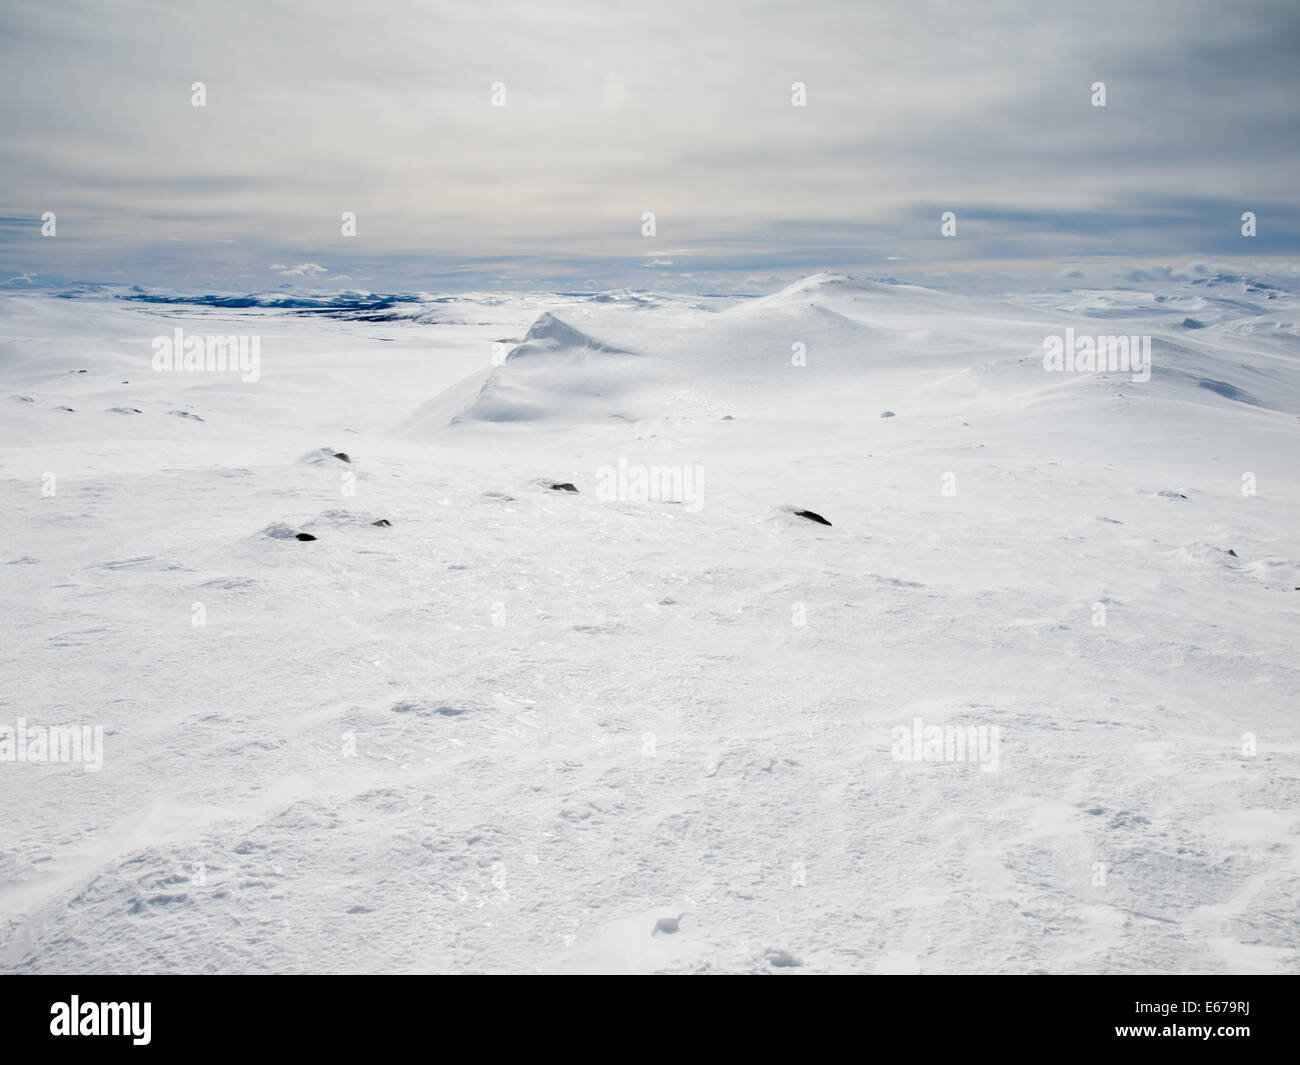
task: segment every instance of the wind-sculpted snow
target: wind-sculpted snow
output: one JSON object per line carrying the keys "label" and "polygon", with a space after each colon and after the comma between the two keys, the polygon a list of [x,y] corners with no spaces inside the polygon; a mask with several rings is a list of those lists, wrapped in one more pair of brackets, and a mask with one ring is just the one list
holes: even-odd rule
{"label": "wind-sculpted snow", "polygon": [[506,360],[553,354],[559,352],[569,354],[586,352],[621,355],[632,354],[627,351],[602,342],[565,323],[548,311],[536,320],[526,334],[522,343],[506,354]]}
{"label": "wind-sculpted snow", "polygon": [[[0,295],[0,476],[6,520],[0,570],[7,659],[0,705],[0,825],[0,917],[0,970],[38,972],[1285,972],[1300,966],[1295,786],[1300,688],[1300,345],[1295,294],[1248,280],[1134,280],[1125,288],[969,295],[832,274],[758,298],[721,300],[650,293],[349,296],[312,306],[125,299],[22,291]],[[257,333],[261,374],[153,365],[153,340]],[[4,740],[18,723],[102,728],[102,763],[21,759]],[[1122,338],[1150,339],[1150,371],[1096,368]],[[1067,335],[1075,368],[1048,368]]]}
{"label": "wind-sculpted snow", "polygon": [[558,421],[566,424],[617,417],[634,420],[633,408],[619,403],[629,392],[649,384],[648,376],[635,366],[635,352],[596,339],[546,311],[530,326],[521,343],[504,352],[498,344],[499,364],[484,372],[475,398],[460,408],[460,390],[452,394],[451,403],[438,398],[407,422],[416,432],[445,423]]}

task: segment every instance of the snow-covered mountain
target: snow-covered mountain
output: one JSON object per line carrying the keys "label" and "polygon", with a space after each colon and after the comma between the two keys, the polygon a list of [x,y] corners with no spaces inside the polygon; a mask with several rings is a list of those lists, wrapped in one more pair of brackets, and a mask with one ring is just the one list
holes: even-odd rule
{"label": "snow-covered mountain", "polygon": [[[0,482],[6,518],[0,571],[7,656],[0,717],[0,971],[222,971],[1294,972],[1300,957],[1295,907],[1300,603],[1300,303],[1282,282],[1231,276],[984,297],[823,273],[762,298],[722,300],[653,294],[186,298],[107,290],[0,294]],[[102,728],[102,768],[32,756],[25,729]],[[1084,369],[1049,369],[1053,337],[1078,357]],[[1131,367],[1100,372],[1083,361],[1117,353],[1120,336]]]}

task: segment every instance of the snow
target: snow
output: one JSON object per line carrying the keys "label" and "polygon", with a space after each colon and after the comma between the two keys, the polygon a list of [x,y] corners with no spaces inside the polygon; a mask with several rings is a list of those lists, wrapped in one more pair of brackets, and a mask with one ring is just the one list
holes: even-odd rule
{"label": "snow", "polygon": [[[29,293],[0,295],[0,476],[6,517],[0,586],[7,655],[0,724],[103,726],[104,768],[0,760],[0,970],[39,972],[1281,972],[1300,962],[1297,832],[1300,356],[1296,293],[1242,279],[982,296],[819,274],[761,299],[541,294],[184,303]],[[1152,336],[1152,375],[1045,372],[1043,341],[1065,331]],[[261,374],[152,371],[150,339],[185,333],[260,336]],[[892,732],[922,726],[999,730],[998,766],[891,757]],[[597,496],[601,469],[701,469],[703,506]]]}

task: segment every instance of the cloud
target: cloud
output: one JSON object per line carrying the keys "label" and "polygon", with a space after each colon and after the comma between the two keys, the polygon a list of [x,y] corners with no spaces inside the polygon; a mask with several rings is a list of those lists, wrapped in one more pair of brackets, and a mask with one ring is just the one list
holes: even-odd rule
{"label": "cloud", "polygon": [[[342,0],[282,0],[278,4],[175,5],[161,21],[144,5],[111,8],[55,1],[58,21],[27,5],[0,6],[0,117],[7,143],[0,165],[0,215],[23,223],[0,227],[0,271],[99,277],[120,269],[135,281],[232,286],[275,261],[282,277],[328,280],[312,266],[390,286],[587,279],[618,286],[640,264],[688,261],[699,277],[746,279],[824,265],[867,273],[900,260],[919,270],[997,270],[1005,263],[1033,263],[1048,278],[1063,260],[1294,256],[1300,247],[1300,150],[1295,103],[1300,94],[1300,8],[1291,0],[1178,0],[957,4],[928,0],[816,0],[798,11],[777,0],[662,0],[652,8],[561,0],[543,6],[492,0],[448,12],[418,0],[380,0],[362,15]],[[58,211],[59,242],[43,240],[30,221],[36,208]],[[939,212],[957,212],[958,237],[939,238]],[[230,9],[256,11],[260,33],[250,36]],[[640,238],[640,214],[656,212],[658,237]],[[1242,211],[1258,212],[1258,237],[1240,235]],[[341,212],[356,212],[358,237],[340,236]],[[206,82],[207,106],[191,107],[191,82]],[[1092,107],[1090,85],[1106,81],[1107,106]],[[791,84],[807,85],[807,106],[792,107]],[[504,107],[493,107],[492,83],[505,83]],[[328,106],[321,106],[321,70],[328,70]],[[664,26],[684,28],[666,48]]]}
{"label": "cloud", "polygon": [[1191,280],[1192,274],[1185,269],[1179,269],[1166,264],[1156,264],[1143,268],[1129,268],[1117,271],[1115,276],[1122,280],[1133,282],[1162,282]]}
{"label": "cloud", "polygon": [[308,262],[291,267],[280,264],[273,264],[268,268],[272,271],[286,277],[313,277],[325,274],[329,271],[326,268],[314,263]]}

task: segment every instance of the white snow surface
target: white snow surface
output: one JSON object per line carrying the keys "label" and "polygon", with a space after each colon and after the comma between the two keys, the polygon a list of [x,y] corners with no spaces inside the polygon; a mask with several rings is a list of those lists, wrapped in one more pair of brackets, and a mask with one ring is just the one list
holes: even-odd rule
{"label": "white snow surface", "polygon": [[[0,972],[965,972],[1244,973],[1300,970],[1300,676],[1300,316],[1295,293],[1238,281],[981,297],[820,274],[762,299],[484,294],[368,319],[267,308],[228,309],[29,294],[0,296],[0,617],[6,634],[0,724],[102,726],[104,767],[0,760]],[[1152,336],[1152,376],[1044,371],[1043,339],[1065,331]],[[219,372],[154,372],[151,338],[185,332],[260,336],[260,379]],[[894,727],[998,727],[999,765],[894,759]],[[601,497],[602,466],[701,469],[702,505]]]}

